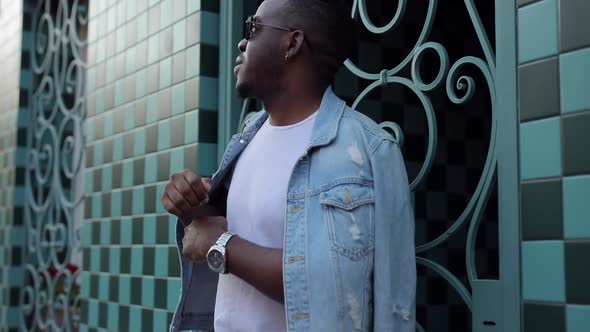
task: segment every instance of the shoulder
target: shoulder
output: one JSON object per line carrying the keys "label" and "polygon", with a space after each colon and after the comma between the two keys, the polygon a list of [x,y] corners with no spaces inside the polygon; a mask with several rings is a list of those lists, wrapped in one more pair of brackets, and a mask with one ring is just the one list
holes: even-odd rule
{"label": "shoulder", "polygon": [[365,141],[371,145],[379,144],[381,142],[385,140],[397,143],[397,140],[377,123],[367,116],[345,105],[345,107],[340,125],[339,134],[350,135],[354,137],[359,135],[363,136]]}

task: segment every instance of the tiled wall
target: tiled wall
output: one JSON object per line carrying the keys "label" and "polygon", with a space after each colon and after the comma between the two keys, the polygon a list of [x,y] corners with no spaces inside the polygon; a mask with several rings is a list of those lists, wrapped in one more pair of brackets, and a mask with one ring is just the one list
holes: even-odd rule
{"label": "tiled wall", "polygon": [[522,231],[522,272],[524,331],[547,332],[552,331],[580,332],[589,330],[590,322],[590,198],[590,65],[590,2],[586,0],[519,0],[519,25],[520,140]]}
{"label": "tiled wall", "polygon": [[18,235],[22,229],[22,179],[19,175],[18,166],[24,166],[24,161],[17,141],[22,142],[22,138],[17,140],[20,134],[17,124],[22,124],[18,117],[18,112],[20,93],[21,45],[22,27],[22,1],[0,0],[0,78],[0,142],[0,331],[9,331],[9,328],[15,328],[18,322],[18,287],[19,283],[18,274],[14,273],[13,265],[21,265],[21,251],[17,248],[13,250],[12,244],[19,239]]}
{"label": "tiled wall", "polygon": [[178,254],[175,245],[175,220],[166,213],[160,203],[160,196],[171,173],[187,168],[196,169],[203,175],[212,175],[217,165],[217,136],[219,5],[218,0],[150,0],[134,1],[112,0],[90,0],[88,67],[87,163],[85,175],[85,223],[82,231],[83,271],[81,276],[83,305],[81,331],[166,331],[178,300],[180,286]]}

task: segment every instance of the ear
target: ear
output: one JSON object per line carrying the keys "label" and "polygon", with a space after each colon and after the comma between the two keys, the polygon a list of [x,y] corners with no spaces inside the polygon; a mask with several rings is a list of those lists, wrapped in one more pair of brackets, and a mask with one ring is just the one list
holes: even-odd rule
{"label": "ear", "polygon": [[304,33],[300,30],[297,30],[287,33],[288,37],[287,48],[285,56],[288,56],[289,58],[293,58],[301,53],[303,46],[305,37]]}

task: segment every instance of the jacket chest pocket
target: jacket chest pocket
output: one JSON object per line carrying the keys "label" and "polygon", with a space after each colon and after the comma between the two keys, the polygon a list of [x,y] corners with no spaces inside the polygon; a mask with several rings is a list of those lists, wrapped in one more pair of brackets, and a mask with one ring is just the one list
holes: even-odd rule
{"label": "jacket chest pocket", "polygon": [[341,254],[353,260],[357,260],[365,256],[373,250],[374,246],[374,195],[372,187],[359,184],[342,184],[320,194],[320,202],[322,206],[325,220],[328,230],[330,240],[331,248]]}

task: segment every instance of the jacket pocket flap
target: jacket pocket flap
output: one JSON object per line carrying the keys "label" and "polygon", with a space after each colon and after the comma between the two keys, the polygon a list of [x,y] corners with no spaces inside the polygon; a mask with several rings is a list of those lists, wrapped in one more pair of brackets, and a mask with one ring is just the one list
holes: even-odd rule
{"label": "jacket pocket flap", "polygon": [[352,210],[362,205],[374,203],[374,198],[373,189],[370,187],[358,184],[343,184],[332,188],[324,192],[320,193],[320,203],[324,205],[329,205],[348,210]]}

